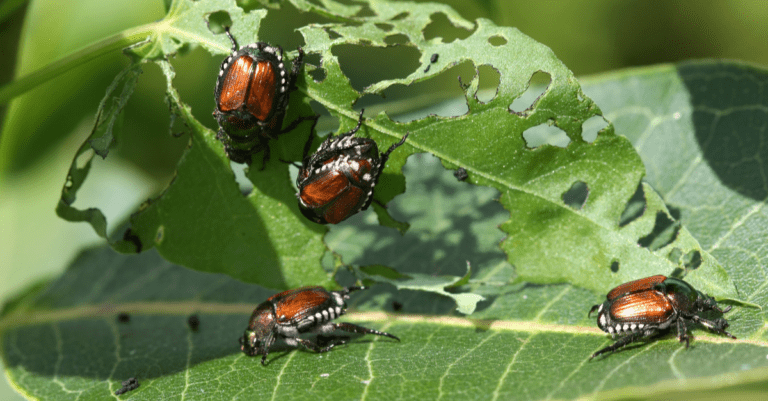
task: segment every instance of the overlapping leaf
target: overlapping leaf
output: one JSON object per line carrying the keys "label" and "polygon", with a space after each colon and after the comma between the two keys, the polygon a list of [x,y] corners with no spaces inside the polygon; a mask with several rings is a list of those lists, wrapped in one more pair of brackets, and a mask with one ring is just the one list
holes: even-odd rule
{"label": "overlapping leaf", "polygon": [[[363,94],[353,89],[332,50],[341,45],[388,47],[387,38],[398,34],[408,38],[406,45],[419,49],[421,65],[407,78],[376,82],[362,92],[376,94],[393,85],[409,84],[434,77],[451,66],[468,61],[476,67],[490,66],[500,74],[496,97],[484,103],[475,98],[480,78],[476,74],[465,87],[469,113],[455,118],[428,117],[407,123],[396,123],[383,113],[366,122],[360,134],[373,137],[383,149],[410,131],[409,140],[392,155],[377,190],[375,199],[384,204],[405,188],[400,171],[409,153],[432,152],[447,166],[466,168],[471,183],[493,187],[501,192],[500,201],[512,216],[500,227],[510,235],[501,245],[519,274],[518,279],[541,283],[570,282],[599,292],[625,281],[651,274],[678,272],[685,264],[669,255],[700,254],[700,266],[686,277],[699,288],[721,298],[737,299],[736,291],[722,267],[682,227],[666,245],[657,249],[636,246],[654,231],[657,217],[670,215],[653,191],[644,191],[647,209],[641,216],[622,227],[619,220],[644,171],[637,154],[623,137],[614,135],[610,126],[591,143],[581,137],[581,124],[601,111],[582,93],[571,72],[548,49],[512,28],[497,27],[485,19],[470,24],[445,6],[379,1],[369,2],[370,15],[350,17],[351,10],[332,2],[323,3],[323,14],[344,22],[301,27],[306,53],[320,54],[325,75],[319,83],[305,76],[291,104],[288,119],[310,112],[306,102],[313,99],[341,120],[342,128],[352,124],[358,115],[351,107]],[[155,245],[166,259],[199,270],[226,273],[243,280],[281,288],[327,280],[319,262],[323,252],[322,237],[326,229],[303,220],[297,212],[286,165],[274,160],[265,171],[251,170],[248,174],[256,189],[245,199],[238,192],[230,169],[212,132],[198,123],[172,88],[172,70],[166,61],[160,62],[169,80],[168,97],[172,108],[191,130],[191,147],[179,163],[178,176],[165,192],[132,218],[131,227],[114,246],[121,250],[146,249]],[[216,37],[204,25],[212,11],[228,11],[235,34],[246,37],[256,29],[263,12],[242,13],[232,2],[208,0],[193,2],[180,0],[171,5],[169,13],[151,42],[135,51],[151,60],[180,49],[185,43],[201,44],[215,53],[228,51],[222,34]],[[570,142],[566,148],[544,145],[530,149],[523,138],[524,131],[552,123],[566,134]],[[423,31],[437,12],[459,28],[474,29],[468,37],[445,43],[439,38],[425,39]],[[512,112],[508,106],[524,92],[533,73],[547,74],[551,80],[545,92],[523,113]],[[272,145],[281,159],[297,160],[303,134],[297,130]],[[580,210],[570,207],[563,200],[563,195],[577,182],[585,183],[589,195]],[[384,208],[376,206],[381,221],[386,221]],[[298,2],[317,12],[319,6]],[[431,63],[431,54],[439,54],[437,62]]]}

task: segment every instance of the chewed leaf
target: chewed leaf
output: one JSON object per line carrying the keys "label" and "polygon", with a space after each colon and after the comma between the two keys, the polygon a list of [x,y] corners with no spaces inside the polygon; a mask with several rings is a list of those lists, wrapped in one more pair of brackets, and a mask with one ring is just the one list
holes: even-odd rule
{"label": "chewed leaf", "polygon": [[[371,137],[384,150],[410,132],[407,141],[392,153],[374,193],[375,210],[381,223],[404,232],[407,226],[388,215],[385,205],[406,189],[402,171],[409,154],[430,152],[451,168],[463,168],[469,175],[468,183],[495,188],[510,217],[499,226],[508,235],[500,245],[518,274],[517,280],[538,283],[568,282],[600,293],[617,284],[652,274],[685,275],[699,287],[714,296],[735,300],[739,298],[724,269],[707,253],[675,218],[650,187],[643,187],[646,209],[625,222],[622,217],[645,172],[637,153],[626,139],[615,134],[610,124],[588,140],[582,137],[582,125],[602,115],[597,105],[583,94],[573,74],[545,47],[513,28],[498,27],[488,20],[466,21],[447,6],[404,2],[371,1],[364,8],[329,2],[294,2],[300,8],[332,17],[338,22],[306,25],[298,30],[305,40],[304,53],[319,58],[319,66],[305,66],[292,95],[286,120],[313,114],[308,103],[313,101],[339,119],[341,131],[356,123],[358,112],[352,108],[364,95],[380,94],[391,88],[427,81],[452,72],[451,66],[470,65],[476,74],[457,78],[455,85],[464,93],[465,114],[452,117],[429,116],[402,123],[394,121],[386,111],[367,116],[358,135]],[[167,99],[171,110],[189,127],[190,147],[179,163],[176,178],[165,191],[132,216],[130,227],[113,246],[122,251],[144,250],[155,246],[166,259],[202,271],[227,273],[241,280],[282,288],[333,280],[321,266],[326,228],[307,221],[298,211],[287,166],[279,160],[299,162],[309,124],[300,124],[297,129],[270,142],[273,158],[264,171],[250,169],[246,175],[255,188],[243,197],[214,133],[193,116],[174,88],[171,64],[162,58],[198,43],[216,55],[230,51],[225,35],[215,34],[205,25],[213,13],[226,13],[232,23],[232,33],[244,43],[257,39],[259,25],[267,10],[245,13],[230,0],[175,1],[148,44],[133,50],[147,60],[156,60],[168,79]],[[403,77],[385,77],[356,90],[334,51],[341,47],[393,49],[393,40],[418,53],[415,69]],[[449,40],[425,33],[435,18],[444,18],[461,34]],[[512,106],[534,82],[534,77],[546,77],[547,85],[526,107]],[[497,78],[495,95],[489,98],[478,95],[483,70]],[[557,141],[535,144],[530,133],[545,127],[554,128]],[[87,219],[105,235],[103,218],[95,208],[72,218]],[[669,258],[673,249],[689,258]],[[316,81],[311,74],[322,70],[323,78]]]}
{"label": "chewed leaf", "polygon": [[235,0],[179,0],[173,2],[165,17],[157,23],[154,33],[146,44],[132,49],[133,53],[145,60],[161,60],[182,50],[185,46],[194,45],[200,45],[213,54],[225,54],[230,51],[231,45],[225,35],[215,35],[208,26],[208,19],[210,15],[219,12],[226,12],[232,21],[236,21],[232,28],[232,33],[236,36],[248,41],[256,41],[256,34],[259,30],[260,23],[266,14],[267,10],[255,10],[245,14],[241,8],[237,6]]}
{"label": "chewed leaf", "polygon": [[400,290],[411,290],[431,292],[451,298],[455,301],[459,312],[465,314],[471,314],[475,311],[478,302],[482,301],[486,298],[480,295],[471,293],[453,293],[445,291],[448,288],[464,285],[468,282],[471,275],[471,269],[468,263],[466,275],[462,277],[448,276],[435,276],[417,273],[410,273],[406,275],[401,274],[384,266],[364,266],[360,267],[360,271],[364,273],[364,277],[379,282],[383,282],[391,284]]}

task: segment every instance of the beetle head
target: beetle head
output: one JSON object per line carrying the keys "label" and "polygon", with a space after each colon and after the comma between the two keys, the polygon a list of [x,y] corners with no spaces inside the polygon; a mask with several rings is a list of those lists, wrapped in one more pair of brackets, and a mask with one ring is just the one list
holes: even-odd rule
{"label": "beetle head", "polygon": [[240,341],[242,351],[251,356],[264,353],[268,348],[274,337],[275,325],[275,316],[272,303],[267,301],[259,305],[254,311],[249,321],[249,325]]}

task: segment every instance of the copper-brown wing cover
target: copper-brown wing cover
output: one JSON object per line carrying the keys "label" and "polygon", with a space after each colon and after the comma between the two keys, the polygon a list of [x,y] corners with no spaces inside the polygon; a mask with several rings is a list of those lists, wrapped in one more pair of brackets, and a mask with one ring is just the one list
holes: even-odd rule
{"label": "copper-brown wing cover", "polygon": [[249,56],[241,56],[234,61],[228,71],[221,89],[218,108],[224,112],[235,110],[241,107],[244,103],[247,89],[249,84],[251,69],[253,61]]}
{"label": "copper-brown wing cover", "polygon": [[334,199],[342,194],[348,185],[348,179],[344,174],[337,170],[333,170],[321,175],[316,179],[304,186],[301,192],[301,199],[308,207],[317,208],[326,205]]}
{"label": "copper-brown wing cover", "polygon": [[615,300],[610,307],[610,312],[611,316],[614,320],[625,321],[630,321],[640,323],[661,323],[669,319],[674,312],[674,310],[666,296],[656,291],[649,290],[623,296]]}
{"label": "copper-brown wing cover", "polygon": [[273,101],[275,94],[275,86],[276,76],[275,71],[271,63],[267,61],[261,61],[256,65],[248,97],[247,106],[248,112],[260,120],[265,122],[273,106]]}
{"label": "copper-brown wing cover", "polygon": [[[245,105],[248,112],[261,121],[266,121],[272,108],[275,94],[275,86],[276,76],[275,71],[271,63],[267,61],[260,61],[253,65],[253,59],[247,56],[240,56],[229,69],[222,85],[219,100],[219,107],[221,111],[226,112],[238,109]],[[250,74],[253,66],[253,75]]]}
{"label": "copper-brown wing cover", "polygon": [[332,297],[330,293],[322,287],[316,286],[304,287],[283,292],[275,295],[269,298],[270,301],[275,301],[275,311],[279,323],[284,323],[301,320],[307,315],[309,310],[314,310],[330,301]]}
{"label": "copper-brown wing cover", "polygon": [[625,294],[629,294],[643,291],[651,289],[656,285],[662,283],[667,277],[663,275],[656,275],[653,276],[628,282],[620,285],[611,290],[607,295],[607,300],[611,301]]}

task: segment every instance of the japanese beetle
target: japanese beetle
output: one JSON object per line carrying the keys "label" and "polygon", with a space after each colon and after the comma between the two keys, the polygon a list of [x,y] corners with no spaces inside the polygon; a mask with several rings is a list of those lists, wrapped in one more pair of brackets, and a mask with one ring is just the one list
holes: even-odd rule
{"label": "japanese beetle", "polygon": [[256,307],[250,319],[248,327],[240,341],[242,351],[249,356],[263,355],[260,363],[264,365],[270,348],[279,336],[291,347],[300,344],[309,349],[319,353],[331,350],[334,346],[346,343],[349,338],[333,338],[322,347],[317,342],[298,337],[302,333],[328,334],[338,330],[354,333],[382,335],[400,341],[397,336],[349,323],[334,323],[330,321],[346,313],[346,301],[352,291],[365,289],[365,287],[348,287],[338,291],[328,291],[318,285],[290,290],[274,295]]}
{"label": "japanese beetle", "polygon": [[251,155],[264,149],[264,165],[269,158],[269,140],[294,129],[300,122],[317,118],[317,116],[299,117],[283,130],[282,126],[291,91],[295,90],[295,82],[302,64],[304,54],[302,48],[298,49],[298,55],[292,62],[292,69],[287,71],[282,48],[262,42],[253,43],[239,48],[228,27],[224,29],[232,44],[232,53],[222,62],[214,91],[216,107],[213,114],[220,126],[216,136],[224,145],[228,158],[238,163],[251,163]]}
{"label": "japanese beetle", "polygon": [[321,224],[336,224],[359,212],[368,208],[373,199],[373,192],[386,162],[391,152],[404,143],[409,133],[405,134],[400,141],[392,145],[386,152],[379,154],[376,142],[368,138],[360,138],[352,136],[361,128],[364,113],[361,110],[357,126],[350,131],[335,137],[331,135],[323,142],[315,153],[307,157],[310,142],[305,146],[303,162],[297,177],[299,207],[303,215],[312,221]]}
{"label": "japanese beetle", "polygon": [[728,312],[731,308],[720,309],[714,299],[700,292],[681,279],[669,278],[661,274],[621,284],[609,292],[604,303],[592,307],[588,316],[597,311],[597,323],[599,328],[613,336],[624,335],[613,344],[594,353],[590,359],[601,354],[614,351],[640,339],[653,337],[661,331],[675,325],[679,341],[689,346],[691,336],[687,333],[687,322],[692,321],[733,339],[737,338],[724,330],[730,325],[722,318],[711,320],[703,318],[701,313],[712,310],[722,313]]}

